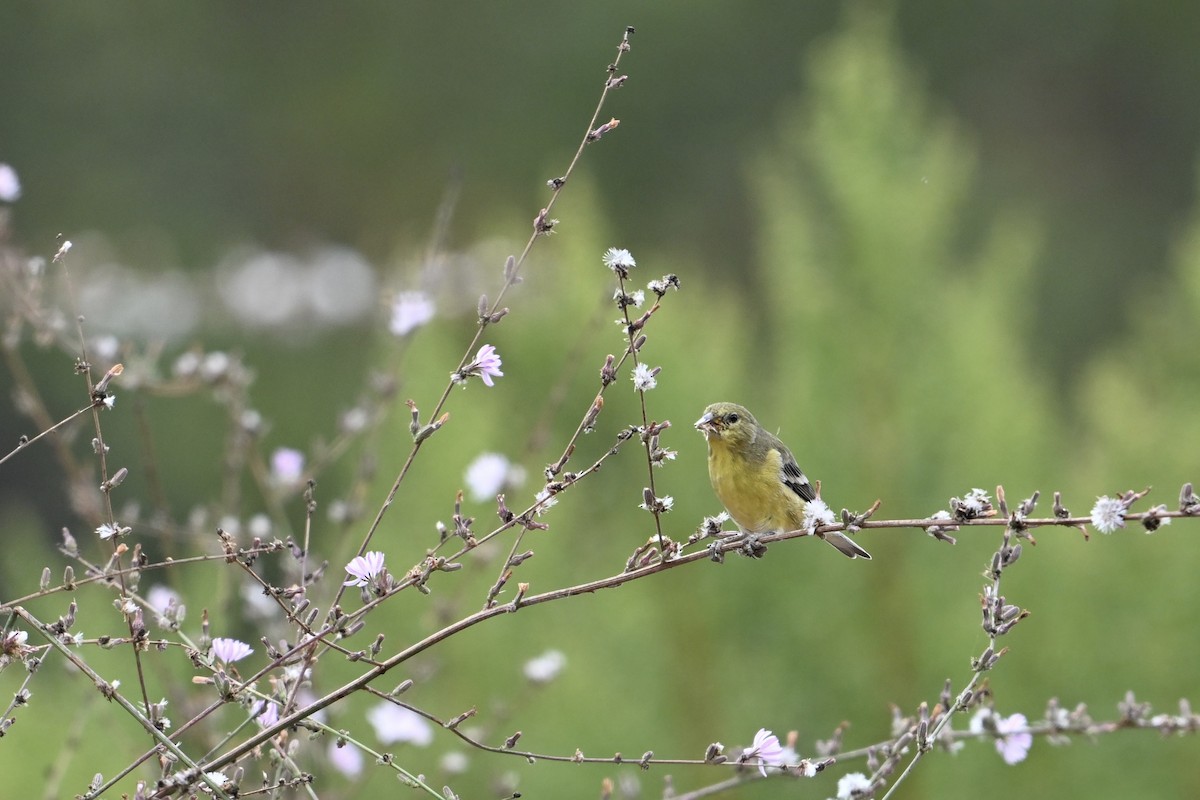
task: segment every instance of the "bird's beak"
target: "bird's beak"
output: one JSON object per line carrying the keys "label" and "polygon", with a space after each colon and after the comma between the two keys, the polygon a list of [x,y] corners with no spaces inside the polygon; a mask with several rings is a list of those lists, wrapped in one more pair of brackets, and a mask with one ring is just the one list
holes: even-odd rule
{"label": "bird's beak", "polygon": [[695,428],[703,433],[715,430],[715,425],[713,425],[714,417],[713,413],[707,411],[694,425]]}

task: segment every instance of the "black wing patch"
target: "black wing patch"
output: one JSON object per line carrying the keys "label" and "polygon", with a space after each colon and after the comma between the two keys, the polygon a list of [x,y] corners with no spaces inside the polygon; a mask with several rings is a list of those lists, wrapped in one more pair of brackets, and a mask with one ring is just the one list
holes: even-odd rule
{"label": "black wing patch", "polygon": [[785,485],[806,501],[814,500],[815,494],[812,485],[793,459],[786,458],[783,466],[781,479]]}

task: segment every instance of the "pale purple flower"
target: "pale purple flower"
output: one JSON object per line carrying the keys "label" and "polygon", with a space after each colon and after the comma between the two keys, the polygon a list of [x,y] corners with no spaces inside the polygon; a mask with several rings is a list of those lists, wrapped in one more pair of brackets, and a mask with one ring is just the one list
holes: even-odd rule
{"label": "pale purple flower", "polygon": [[502,364],[501,359],[493,345],[485,344],[478,351],[473,361],[464,366],[461,370],[452,373],[451,378],[454,383],[465,383],[470,376],[480,376],[487,387],[494,386],[493,376],[500,377],[505,374],[499,369]]}
{"label": "pale purple flower", "polygon": [[103,541],[111,538],[119,533],[119,526],[113,524],[105,523],[98,527],[97,527],[95,531]]}
{"label": "pale purple flower", "polygon": [[802,515],[801,528],[811,534],[819,526],[832,524],[836,521],[834,513],[823,500],[817,498],[807,502]]}
{"label": "pale purple flower", "polygon": [[1007,764],[1015,764],[1025,759],[1032,744],[1032,735],[1028,730],[1028,722],[1023,714],[1017,713],[1006,718],[996,713],[991,708],[983,707],[970,719],[969,730],[976,735],[989,733],[995,736],[995,744],[997,751]]}
{"label": "pale purple flower", "polygon": [[1101,533],[1108,534],[1125,526],[1124,514],[1126,510],[1125,504],[1120,499],[1104,496],[1098,498],[1090,514],[1093,526]]}
{"label": "pale purple flower", "polygon": [[258,700],[251,707],[251,715],[259,726],[264,729],[274,726],[279,720],[280,705],[274,701],[268,701]]}
{"label": "pale purple flower", "polygon": [[1024,761],[1031,747],[1033,738],[1028,729],[1028,723],[1024,714],[1016,713],[1006,718],[996,715],[995,722],[996,731],[1000,736],[995,743],[998,752],[1006,763],[1011,765]]}
{"label": "pale purple flower", "polygon": [[112,410],[115,406],[115,402],[116,398],[115,394],[108,394],[102,401],[103,405],[109,410]]}
{"label": "pale purple flower", "polygon": [[184,618],[185,608],[178,593],[164,585],[158,584],[150,588],[146,595],[146,600],[155,613],[160,626],[167,627],[173,622],[177,623]]}
{"label": "pale purple flower", "polygon": [[19,179],[15,170],[8,163],[0,163],[0,201],[11,203],[16,201],[21,195],[21,187]]}
{"label": "pale purple flower", "polygon": [[278,448],[273,453],[271,459],[271,479],[278,484],[285,485],[296,483],[302,478],[305,465],[305,457],[300,451],[289,448]]}
{"label": "pale purple flower", "polygon": [[434,302],[426,293],[419,291],[408,291],[398,293],[393,301],[389,326],[390,333],[398,337],[402,337],[427,323],[434,317],[436,309]]}
{"label": "pale purple flower", "polygon": [[364,764],[364,758],[361,751],[355,745],[345,744],[339,747],[337,741],[333,740],[328,744],[327,755],[333,767],[343,774],[350,777],[357,777],[362,771]]}
{"label": "pale purple flower", "polygon": [[496,453],[482,453],[468,467],[464,477],[472,499],[478,502],[493,499],[505,486],[520,483],[524,472],[518,467],[513,466],[506,456]]}
{"label": "pale purple flower", "polygon": [[767,765],[776,766],[786,763],[782,759],[785,752],[777,737],[770,731],[766,729],[760,729],[756,734],[750,747],[744,748],[742,758],[746,761],[752,761],[757,760],[760,773],[765,777],[767,773],[766,769]]}
{"label": "pale purple flower", "polygon": [[498,368],[503,364],[493,345],[484,345],[478,352],[475,360],[484,384],[490,387],[494,385],[492,379],[493,375],[497,377],[503,376],[503,372]]}
{"label": "pale purple flower", "polygon": [[381,551],[369,551],[364,555],[353,558],[345,567],[347,573],[351,576],[350,580],[345,581],[343,585],[360,587],[367,586],[383,571],[385,556]]}
{"label": "pale purple flower", "polygon": [[566,657],[561,651],[551,649],[525,663],[523,670],[525,677],[533,683],[540,684],[550,683],[566,666]]}
{"label": "pale purple flower", "polygon": [[389,702],[383,702],[372,707],[367,713],[367,719],[374,729],[377,737],[383,744],[391,744],[399,742],[406,742],[425,747],[433,742],[433,732],[429,722],[411,710]]}
{"label": "pale purple flower", "polygon": [[253,651],[248,644],[235,639],[219,637],[213,639],[211,651],[213,658],[223,663],[232,663],[240,660],[250,655]]}

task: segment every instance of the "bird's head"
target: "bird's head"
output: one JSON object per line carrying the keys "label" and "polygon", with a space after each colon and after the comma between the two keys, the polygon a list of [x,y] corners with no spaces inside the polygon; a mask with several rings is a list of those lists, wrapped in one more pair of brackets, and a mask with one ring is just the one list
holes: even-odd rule
{"label": "bird's head", "polygon": [[695,423],[695,427],[703,434],[710,443],[720,442],[728,446],[746,445],[752,442],[758,429],[757,421],[745,407],[732,403],[720,402],[709,405],[700,419]]}

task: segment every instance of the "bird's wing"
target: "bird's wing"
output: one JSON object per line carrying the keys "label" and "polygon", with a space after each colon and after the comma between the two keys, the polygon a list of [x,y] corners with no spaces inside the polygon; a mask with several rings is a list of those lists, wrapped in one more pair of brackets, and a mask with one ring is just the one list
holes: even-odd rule
{"label": "bird's wing", "polygon": [[775,446],[779,451],[782,461],[780,480],[790,489],[805,501],[813,500],[816,496],[813,488],[809,480],[799,467],[791,452],[780,442],[775,442]]}
{"label": "bird's wing", "polygon": [[815,499],[815,493],[811,484],[808,479],[800,469],[792,457],[788,456],[784,460],[782,479],[785,485],[806,501]]}

